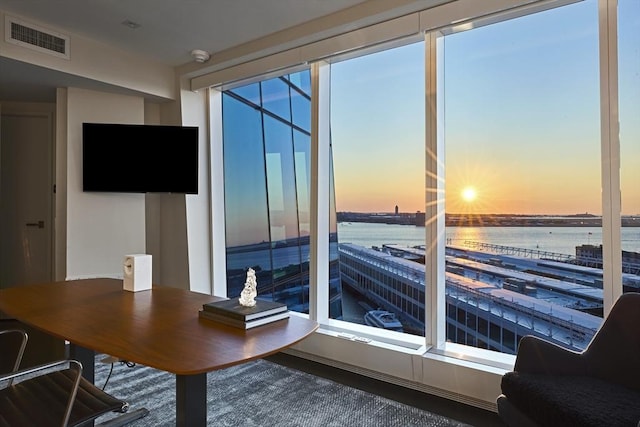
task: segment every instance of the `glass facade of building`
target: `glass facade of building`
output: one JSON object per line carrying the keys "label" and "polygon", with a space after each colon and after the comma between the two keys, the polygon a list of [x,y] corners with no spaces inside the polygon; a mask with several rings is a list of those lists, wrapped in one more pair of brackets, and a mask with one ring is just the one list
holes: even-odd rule
{"label": "glass facade of building", "polygon": [[[239,295],[244,285],[247,268],[253,268],[256,273],[259,297],[286,303],[291,310],[309,313],[309,281],[311,104],[310,70],[297,72],[228,90],[223,93],[223,134],[226,232],[227,294],[231,298]],[[330,312],[332,317],[341,318],[341,289],[337,266],[337,244],[330,246]],[[332,223],[330,241],[337,241],[335,219]]]}

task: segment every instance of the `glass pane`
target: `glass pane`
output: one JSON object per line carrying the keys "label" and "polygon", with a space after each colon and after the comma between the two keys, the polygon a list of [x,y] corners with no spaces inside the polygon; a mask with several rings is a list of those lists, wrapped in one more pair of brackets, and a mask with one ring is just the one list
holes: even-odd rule
{"label": "glass pane", "polygon": [[298,131],[294,131],[294,153],[295,175],[295,181],[297,201],[297,209],[299,225],[299,233],[301,241],[301,253],[303,264],[303,269],[308,271],[309,253],[310,221],[310,192],[311,175],[310,164],[311,160],[310,155],[310,136],[304,133]]}
{"label": "glass pane", "polygon": [[310,97],[311,95],[311,84],[310,73],[307,71],[301,71],[303,72],[294,73],[289,75],[289,78],[293,86],[297,88],[305,94]]}
{"label": "glass pane", "polygon": [[259,83],[251,84],[233,89],[233,90],[229,91],[239,96],[256,105],[260,105],[260,87]]}
{"label": "glass pane", "polygon": [[302,291],[301,259],[296,194],[292,134],[291,126],[265,115],[264,119],[267,178],[267,186],[273,267],[273,287],[272,291],[274,300],[287,303],[290,308],[297,311],[304,311],[309,308],[303,306]]}
{"label": "glass pane", "polygon": [[271,285],[271,257],[269,245],[269,230],[263,147],[262,124],[260,113],[250,106],[224,93],[223,98],[223,121],[225,192],[227,258],[227,297],[239,296],[246,279],[246,270],[251,266],[256,272],[259,293]]}
{"label": "glass pane", "polygon": [[409,259],[415,245],[424,245],[425,228],[416,224],[417,212],[424,211],[425,202],[424,191],[424,43],[417,43],[333,64],[331,68],[331,129],[341,278],[343,287],[343,320],[355,323],[424,335],[424,256]]}
{"label": "glass pane", "polygon": [[261,82],[262,94],[262,105],[264,109],[280,117],[289,122],[291,119],[291,112],[289,87],[285,80],[278,78],[273,79]]}
{"label": "glass pane", "polygon": [[333,151],[330,145],[330,184],[329,217],[330,222],[329,227],[329,302],[329,318],[342,320],[344,318],[343,299],[343,290],[340,272],[340,262],[338,236],[337,215],[335,200],[334,168],[333,165]]}
{"label": "glass pane", "polygon": [[444,37],[444,73],[446,172],[446,296],[448,341],[514,354],[521,336],[527,334],[539,336],[574,350],[583,350],[602,321],[602,272],[591,256],[602,243],[601,216],[601,164],[597,1],[585,1],[560,8]]}
{"label": "glass pane", "polygon": [[307,132],[311,132],[311,105],[309,96],[292,88],[291,93],[292,112],[293,118],[293,124],[298,127]]}
{"label": "glass pane", "polygon": [[[251,267],[256,271],[258,286],[258,298],[271,299],[285,302],[292,311],[309,312],[310,161],[311,141],[309,132],[299,123],[310,123],[310,98],[297,86],[296,82],[310,82],[310,70],[295,73],[296,79],[276,78],[225,92],[223,96],[223,119],[227,253],[228,297],[238,296],[244,284],[247,269]],[[336,267],[329,282],[333,297],[331,309],[334,316],[340,317],[341,290]],[[289,93],[297,99],[290,102],[298,124],[285,119],[290,103]],[[251,98],[259,87],[268,98],[262,102]],[[337,260],[337,248],[333,248],[331,258]],[[243,99],[240,94],[248,97]]]}
{"label": "glass pane", "polygon": [[618,23],[619,89],[621,175],[622,227],[621,239],[623,270],[623,292],[638,292],[640,288],[640,119],[640,2],[636,0],[618,0]]}

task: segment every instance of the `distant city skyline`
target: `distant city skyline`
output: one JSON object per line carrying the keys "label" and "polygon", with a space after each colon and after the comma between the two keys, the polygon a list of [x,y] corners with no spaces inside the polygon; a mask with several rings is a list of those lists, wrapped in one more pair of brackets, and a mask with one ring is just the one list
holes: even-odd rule
{"label": "distant city skyline", "polygon": [[[496,212],[474,213],[447,212],[446,215],[493,216],[511,216],[515,217],[519,216],[564,217],[600,217],[602,215],[588,212],[580,212],[565,214],[548,214],[542,213],[538,214],[528,213],[504,213]],[[396,214],[401,215],[412,215],[418,213],[424,213],[424,211],[416,210],[418,211],[407,211],[402,209],[401,206],[393,205],[390,209],[386,210],[368,211],[361,211],[337,210],[338,213],[374,214],[385,215],[392,215]],[[640,217],[640,214],[632,215],[623,215],[630,217]]]}
{"label": "distant city skyline", "polygon": [[[588,213],[580,213],[563,215],[557,214],[548,215],[542,214],[515,214],[483,213],[445,213],[446,226],[520,226],[524,227],[545,226],[580,227],[602,227],[602,216]],[[399,211],[369,212],[337,211],[337,222],[359,222],[410,225],[424,225],[426,220],[426,212],[404,212]],[[621,227],[640,227],[640,215],[621,215]]]}

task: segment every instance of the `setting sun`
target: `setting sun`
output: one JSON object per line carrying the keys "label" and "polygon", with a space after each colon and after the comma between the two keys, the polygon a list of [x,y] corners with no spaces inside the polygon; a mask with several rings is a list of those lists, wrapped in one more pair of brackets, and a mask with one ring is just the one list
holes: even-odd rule
{"label": "setting sun", "polygon": [[472,187],[466,187],[462,192],[462,198],[467,202],[471,202],[475,200],[477,196],[477,194],[476,190]]}

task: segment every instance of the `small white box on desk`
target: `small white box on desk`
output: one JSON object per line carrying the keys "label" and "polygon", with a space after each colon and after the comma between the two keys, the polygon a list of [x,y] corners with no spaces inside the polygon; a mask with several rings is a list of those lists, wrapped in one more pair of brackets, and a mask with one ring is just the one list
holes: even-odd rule
{"label": "small white box on desk", "polygon": [[135,292],[145,290],[150,290],[152,286],[152,256],[147,254],[132,254],[130,255],[125,255],[123,266],[124,275],[123,280],[123,289],[129,291]]}

